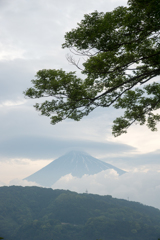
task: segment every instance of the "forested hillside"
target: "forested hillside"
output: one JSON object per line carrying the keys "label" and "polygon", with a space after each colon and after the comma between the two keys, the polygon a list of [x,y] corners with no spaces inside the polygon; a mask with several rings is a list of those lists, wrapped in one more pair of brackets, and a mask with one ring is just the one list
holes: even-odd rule
{"label": "forested hillside", "polygon": [[0,187],[0,236],[4,237],[7,240],[49,240],[53,239],[56,240],[89,240],[93,239],[114,240],[118,239],[119,240],[157,240],[160,235],[160,210],[134,202],[113,198],[110,196],[102,196],[90,194],[80,194],[73,192],[62,190],[54,190],[45,188],[33,187],[24,187],[13,186],[9,187]]}

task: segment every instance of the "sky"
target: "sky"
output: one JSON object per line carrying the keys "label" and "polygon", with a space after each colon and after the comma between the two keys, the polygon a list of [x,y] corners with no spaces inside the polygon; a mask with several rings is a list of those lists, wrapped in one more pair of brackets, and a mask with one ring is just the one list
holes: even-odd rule
{"label": "sky", "polygon": [[52,188],[62,188],[80,192],[86,191],[103,195],[108,194],[133,201],[139,201],[145,204],[160,208],[160,143],[159,139],[160,133],[160,123],[158,126],[159,131],[155,132],[151,132],[146,126],[133,125],[128,131],[128,133],[116,138],[112,136],[111,129],[113,120],[122,114],[122,110],[116,110],[113,108],[100,108],[95,110],[88,116],[78,122],[71,120],[66,120],[54,126],[50,124],[50,119],[39,114],[33,107],[36,101],[24,98],[23,91],[32,86],[31,81],[35,76],[37,71],[43,69],[62,69],[66,71],[75,71],[80,74],[78,70],[67,61],[66,57],[69,52],[68,48],[63,50],[61,46],[64,42],[64,36],[66,32],[76,27],[78,22],[80,22],[84,15],[92,12],[96,10],[100,12],[112,11],[115,7],[122,6],[126,6],[127,0],[112,0],[108,1],[104,0],[80,0],[57,1],[55,0],[0,0],[0,22],[1,26],[0,37],[0,124],[0,186],[7,185],[31,185],[22,179],[32,174],[67,152],[76,149],[85,151],[97,158],[112,164],[117,167],[124,169],[127,173],[120,177],[113,171],[104,171],[98,174],[91,176],[84,175],[81,179],[77,179],[69,175],[65,176],[56,183]]}

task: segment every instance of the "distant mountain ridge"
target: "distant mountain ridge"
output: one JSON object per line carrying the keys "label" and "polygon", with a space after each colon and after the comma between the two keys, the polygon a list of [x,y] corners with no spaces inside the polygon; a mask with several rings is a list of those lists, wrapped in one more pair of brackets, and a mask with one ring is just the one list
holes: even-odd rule
{"label": "distant mountain ridge", "polygon": [[38,183],[42,186],[46,187],[50,187],[57,181],[62,177],[68,174],[73,174],[71,175],[80,178],[85,174],[91,175],[96,174],[104,170],[110,169],[114,169],[120,176],[126,172],[112,165],[97,159],[88,154],[84,152],[77,151],[73,151],[64,155],[53,161],[49,164],[43,168],[31,175],[24,179],[25,180]]}

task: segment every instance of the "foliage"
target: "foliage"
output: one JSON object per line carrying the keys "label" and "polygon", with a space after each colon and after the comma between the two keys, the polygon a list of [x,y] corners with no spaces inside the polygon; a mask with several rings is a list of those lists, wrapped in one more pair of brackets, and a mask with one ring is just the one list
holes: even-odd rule
{"label": "foliage", "polygon": [[74,239],[81,240],[95,239],[112,240],[118,239],[125,240],[139,240],[143,239],[148,240],[156,240],[160,234],[160,210],[137,203],[119,199],[112,198],[111,196],[103,196],[88,194],[76,194],[78,193],[62,190],[56,190],[34,187],[19,187],[13,186],[11,187],[0,187],[0,231],[2,236],[6,239],[15,240],[13,239],[22,240],[20,239],[27,240],[28,238],[31,240],[41,240],[45,239],[68,240]]}
{"label": "foliage", "polygon": [[[94,13],[84,15],[84,19],[79,23],[77,28],[72,30],[65,35],[65,42],[62,46],[69,49],[77,55],[85,57],[81,71],[83,78],[78,78],[74,72],[67,73],[61,69],[59,70],[44,69],[37,72],[36,79],[31,82],[35,85],[24,92],[25,96],[32,98],[36,98],[51,97],[51,100],[47,100],[42,103],[35,103],[36,110],[41,111],[42,115],[50,116],[53,125],[67,118],[70,118],[78,121],[98,107],[108,107],[112,105],[117,109],[120,108],[124,109],[124,116],[118,118],[114,121],[113,134],[116,136],[126,132],[128,127],[135,122],[141,125],[146,124],[152,131],[156,131],[156,124],[160,119],[160,115],[156,112],[160,107],[160,84],[156,82],[147,83],[152,79],[160,75],[160,0],[128,0],[128,7],[119,7],[110,12],[103,13],[95,11]],[[68,56],[69,61],[80,69],[78,62],[72,56]]]}

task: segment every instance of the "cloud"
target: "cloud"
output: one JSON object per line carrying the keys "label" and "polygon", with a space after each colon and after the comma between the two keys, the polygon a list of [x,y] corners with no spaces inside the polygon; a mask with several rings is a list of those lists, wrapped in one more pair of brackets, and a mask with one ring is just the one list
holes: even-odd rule
{"label": "cloud", "polygon": [[34,162],[29,159],[16,159],[18,158],[12,159],[5,158],[0,160],[0,184],[3,185],[8,185],[10,181],[11,181],[14,179],[23,179],[28,176],[39,170],[45,166],[50,163],[50,160],[40,160],[34,161]]}
{"label": "cloud", "polygon": [[4,182],[0,181],[0,187],[7,185],[4,183]]}
{"label": "cloud", "polygon": [[0,141],[0,154],[1,158],[5,157],[16,158],[29,158],[33,160],[40,159],[53,159],[56,157],[63,155],[63,154],[72,150],[80,150],[85,151],[94,155],[99,154],[103,155],[108,154],[113,154],[116,148],[116,154],[121,154],[125,152],[132,151],[135,149],[127,145],[108,142],[97,142],[88,140],[66,139],[62,139],[47,137],[38,136],[34,136],[30,135],[30,136],[25,135],[23,136],[12,137],[8,139]]}
{"label": "cloud", "polygon": [[106,161],[107,161],[112,164],[114,164],[118,167],[137,167],[139,168],[143,166],[147,166],[146,167],[155,169],[160,168],[160,149],[157,150],[152,152],[151,152],[143,154],[139,154],[135,152],[134,154],[128,153],[127,152],[125,156],[110,156],[107,158],[101,158],[101,160]]}
{"label": "cloud", "polygon": [[[24,95],[23,92],[28,88],[32,86],[30,81],[35,78],[33,77],[35,76],[37,71],[41,69],[48,68],[53,68],[57,69],[62,67],[62,63],[64,62],[64,67],[68,65],[68,63],[66,59],[65,58],[65,53],[63,54],[57,55],[56,59],[56,61],[54,56],[48,58],[45,56],[44,58],[35,60],[36,59],[20,59],[0,61],[0,73],[1,77],[0,82],[0,103],[2,103],[5,101],[15,101],[18,99],[24,99]],[[30,100],[27,102],[29,103],[32,101]]]}
{"label": "cloud", "polygon": [[130,152],[135,152],[136,149],[126,144],[113,142],[105,140],[106,134],[110,134],[108,130],[108,124],[110,127],[111,118],[110,109],[107,114],[103,109],[97,109],[88,117],[78,122],[71,120],[67,120],[56,125],[51,125],[49,119],[43,116],[41,117],[35,110],[32,105],[35,100],[27,101],[24,99],[17,101],[5,101],[0,106],[0,112],[1,116],[0,121],[1,130],[0,147],[0,153],[1,159],[5,158],[29,158],[34,160],[39,159],[54,159],[69,151],[77,149],[85,151],[97,158],[113,155],[122,155]]}
{"label": "cloud", "polygon": [[[59,56],[59,50],[64,40],[63,35],[64,37],[65,32],[75,27],[77,23],[82,19],[85,13],[89,13],[96,10],[100,11],[111,10],[119,3],[111,0],[109,4],[108,4],[103,0],[97,3],[97,1],[87,2],[85,0],[79,1],[75,1],[71,0],[67,1],[61,0],[57,2],[57,1],[46,0],[45,2],[41,0],[34,0],[30,1],[22,0],[15,0],[11,2],[9,1],[1,1],[1,6],[0,10],[1,16],[1,20],[3,23],[1,29],[0,37],[3,48],[3,53],[0,59],[15,59],[16,57],[29,58],[39,58],[45,55],[50,56],[50,55]],[[126,1],[121,1],[121,5],[126,4]]]}
{"label": "cloud", "polygon": [[34,182],[28,182],[27,180],[23,180],[16,178],[12,180],[11,180],[8,185],[11,186],[15,185],[16,186],[24,186],[22,187],[27,186],[35,186],[42,187],[40,185]]}
{"label": "cloud", "polygon": [[[127,134],[123,134],[117,138],[115,138],[111,135],[110,134],[107,138],[108,141],[118,142],[121,143],[125,143],[130,145],[133,146],[138,149],[140,153],[142,153],[151,152],[156,150],[159,149],[159,139],[160,123],[158,123],[157,126],[158,131],[152,131],[145,125],[134,124],[128,129]],[[116,116],[120,116],[123,114],[121,113],[119,114],[116,109],[114,112],[118,115]],[[159,109],[158,112],[159,113],[160,113]]]}
{"label": "cloud", "polygon": [[135,201],[140,202],[144,204],[156,207],[160,209],[160,201],[159,203],[160,195],[160,172],[152,171],[145,171],[145,169],[142,171],[132,171],[121,176],[118,176],[114,170],[106,170],[94,175],[85,175],[81,178],[77,178],[70,175],[70,174],[63,177],[52,186],[53,189],[67,189],[81,193],[85,193],[87,189],[89,193],[104,195],[112,195],[113,197],[125,199],[131,201]]}

